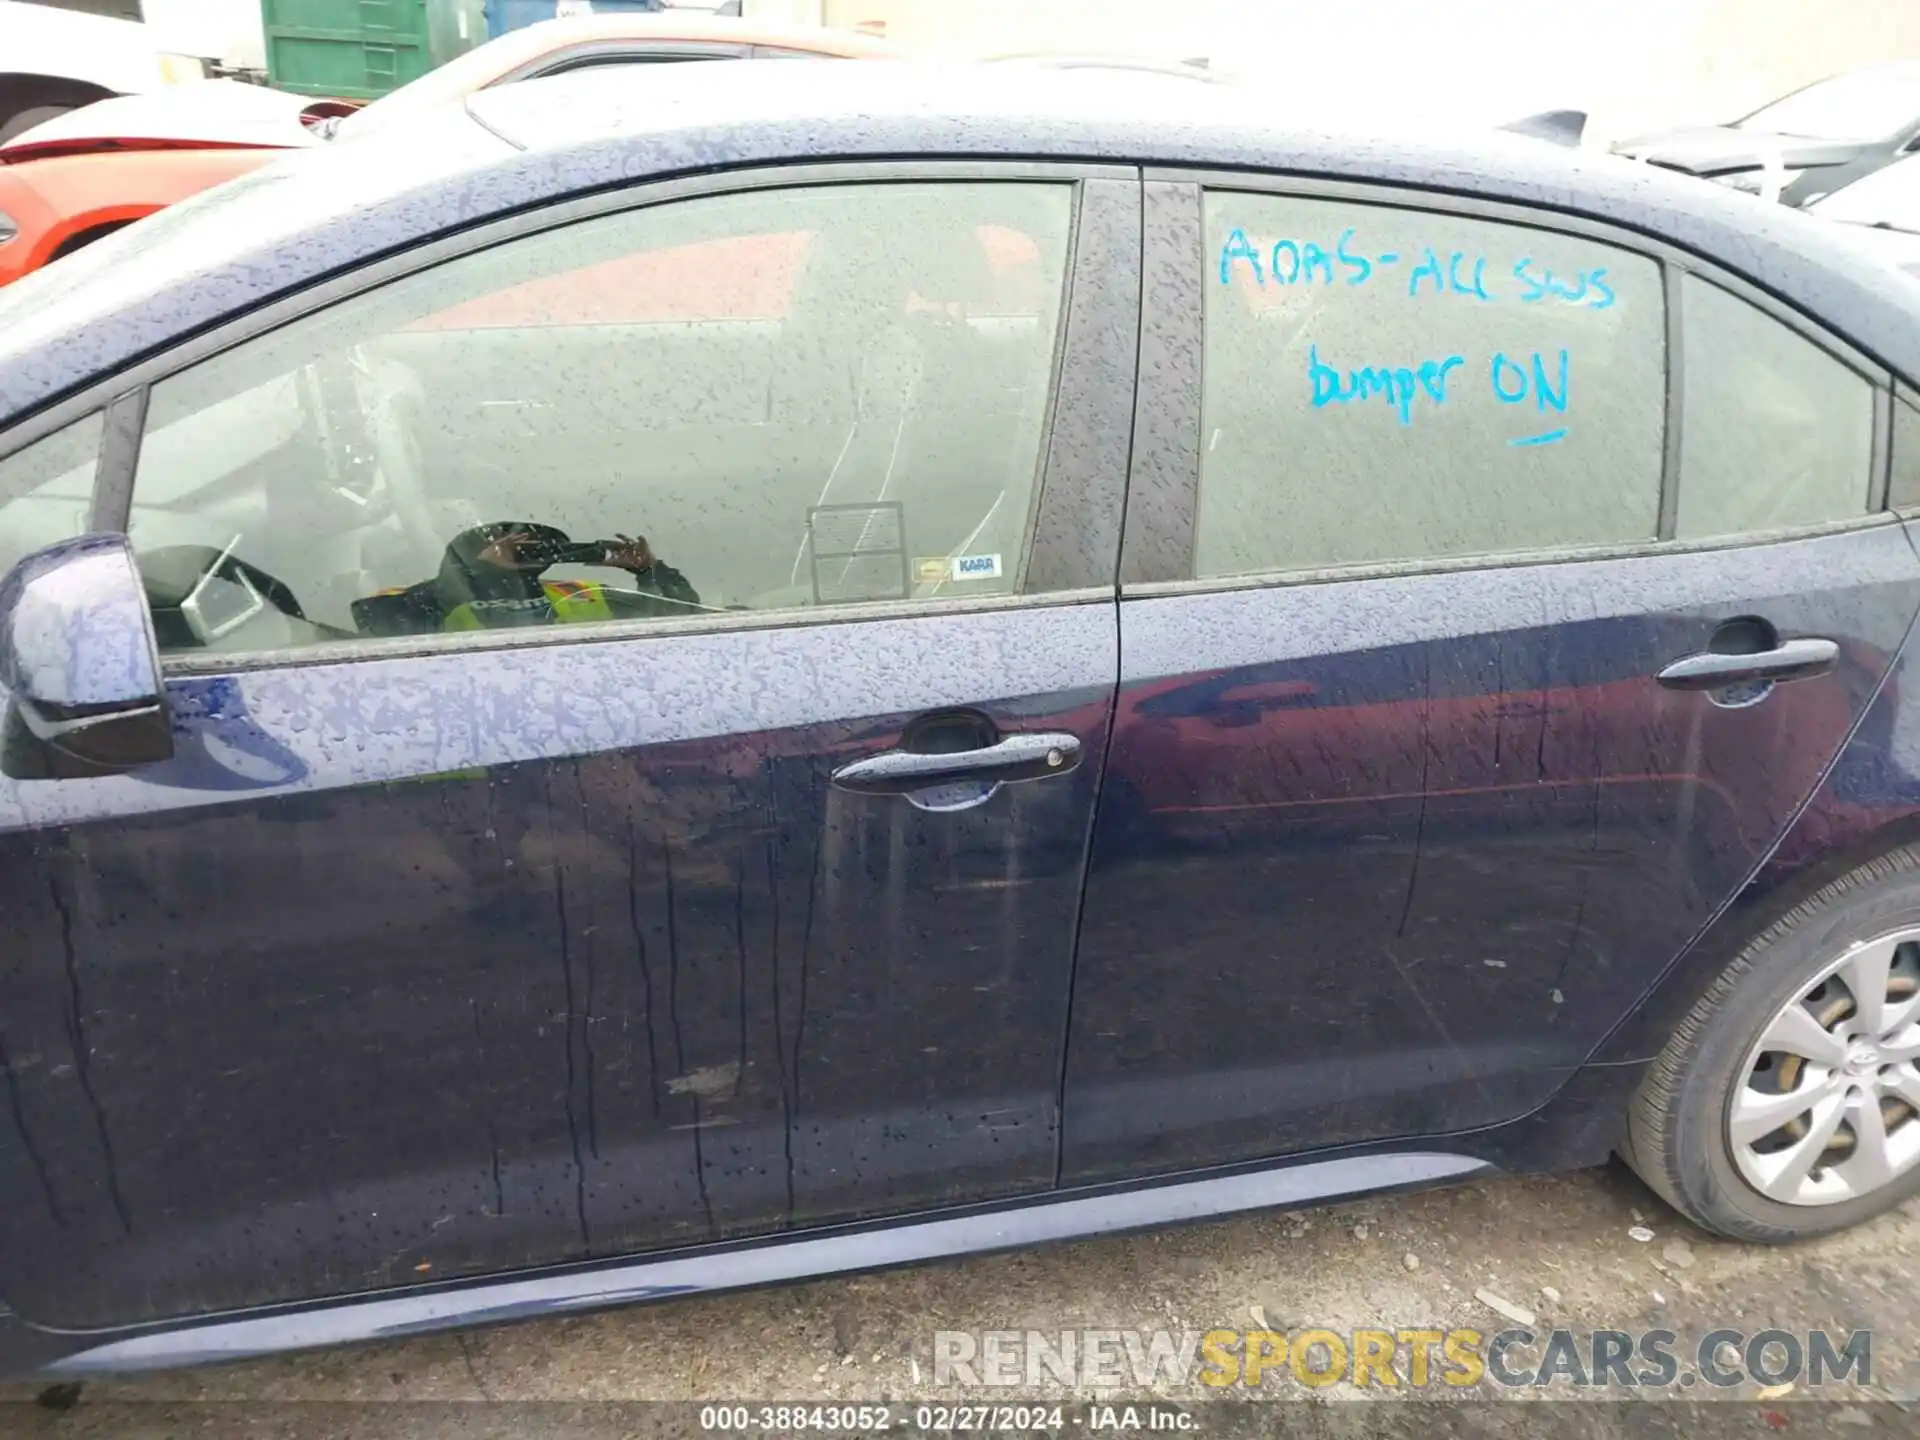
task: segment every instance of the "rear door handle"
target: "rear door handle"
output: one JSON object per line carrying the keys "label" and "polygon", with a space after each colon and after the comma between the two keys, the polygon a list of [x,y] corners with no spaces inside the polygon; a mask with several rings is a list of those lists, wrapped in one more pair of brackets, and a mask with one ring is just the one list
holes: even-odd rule
{"label": "rear door handle", "polygon": [[1658,682],[1669,688],[1688,691],[1710,691],[1757,681],[1786,682],[1830,673],[1838,667],[1839,648],[1835,641],[1822,638],[1804,638],[1785,641],[1773,649],[1746,654],[1703,652],[1674,661],[1658,672]]}
{"label": "rear door handle", "polygon": [[862,794],[907,795],[933,787],[967,781],[1002,783],[1047,778],[1070,773],[1080,764],[1082,744],[1073,734],[1041,732],[1009,735],[990,745],[965,751],[934,753],[894,750],[852,762],[834,772],[831,780],[837,788]]}

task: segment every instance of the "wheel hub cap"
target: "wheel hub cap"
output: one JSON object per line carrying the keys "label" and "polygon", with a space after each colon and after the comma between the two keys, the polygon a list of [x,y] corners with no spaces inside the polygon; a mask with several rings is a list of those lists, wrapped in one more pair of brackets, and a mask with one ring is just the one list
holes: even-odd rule
{"label": "wheel hub cap", "polygon": [[1728,1147],[1744,1180],[1763,1195],[1781,1203],[1814,1206],[1839,1203],[1880,1190],[1920,1163],[1920,978],[1920,926],[1889,933],[1848,948],[1774,1015],[1753,1043],[1726,1109]]}
{"label": "wheel hub cap", "polygon": [[1864,1078],[1876,1072],[1881,1062],[1879,1047],[1867,1041],[1857,1040],[1848,1046],[1846,1068],[1851,1077]]}

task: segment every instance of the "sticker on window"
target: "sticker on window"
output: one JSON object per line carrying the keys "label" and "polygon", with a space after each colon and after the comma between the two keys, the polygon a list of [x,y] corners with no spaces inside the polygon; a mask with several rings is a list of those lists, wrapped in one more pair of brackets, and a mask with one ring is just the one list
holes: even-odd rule
{"label": "sticker on window", "polygon": [[955,581],[994,580],[1002,577],[1002,565],[999,553],[955,557],[951,563],[951,579]]}
{"label": "sticker on window", "polygon": [[807,513],[816,604],[824,604],[907,598],[911,591],[902,506],[897,502],[812,506]]}

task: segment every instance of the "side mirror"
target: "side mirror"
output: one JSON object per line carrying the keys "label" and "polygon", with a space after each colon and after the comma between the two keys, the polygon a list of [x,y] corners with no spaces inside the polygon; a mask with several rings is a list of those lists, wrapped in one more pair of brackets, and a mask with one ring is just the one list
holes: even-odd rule
{"label": "side mirror", "polygon": [[4,731],[0,733],[0,773],[19,779],[81,778],[122,772],[171,757],[173,746],[154,631],[141,578],[125,536],[91,534],[26,556],[0,583],[0,684],[7,691]]}

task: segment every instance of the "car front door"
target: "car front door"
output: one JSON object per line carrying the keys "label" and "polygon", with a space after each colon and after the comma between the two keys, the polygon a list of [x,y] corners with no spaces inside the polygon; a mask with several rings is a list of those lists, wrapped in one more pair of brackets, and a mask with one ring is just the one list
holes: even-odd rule
{"label": "car front door", "polygon": [[1121,694],[1094,847],[1070,1036],[1063,1179],[1086,1181],[1495,1124],[1542,1104],[1756,868],[1861,715],[1920,605],[1920,571],[1884,504],[1886,375],[1698,262],[1639,253],[1616,236],[1512,209],[1408,205],[1404,196],[1283,194],[1149,179],[1141,411],[1123,567]]}
{"label": "car front door", "polygon": [[[82,1328],[433,1281],[1042,1190],[1055,1183],[1063,1038],[1081,887],[1118,663],[1114,594],[1138,307],[1138,181],[1126,172],[970,165],[739,177],[609,199],[588,219],[526,219],[320,308],[214,339],[129,404],[146,411],[127,520],[165,661],[176,754],[121,775],[0,779],[0,891],[12,937],[0,984],[9,1121],[0,1153],[0,1296],[31,1322]],[[36,544],[77,521],[72,469],[90,464],[99,424],[0,462]],[[742,306],[772,275],[791,292],[745,317],[764,362],[744,400],[722,392],[741,350]],[[101,493],[124,493],[131,451],[123,424],[104,427]],[[716,386],[699,412],[681,366]]]}

